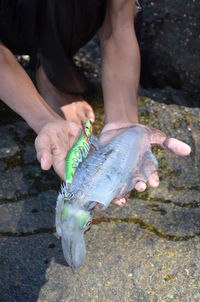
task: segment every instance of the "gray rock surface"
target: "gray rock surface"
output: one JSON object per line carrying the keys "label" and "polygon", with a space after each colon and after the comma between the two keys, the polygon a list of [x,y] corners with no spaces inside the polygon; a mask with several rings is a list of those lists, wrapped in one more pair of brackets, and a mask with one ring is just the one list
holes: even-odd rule
{"label": "gray rock surface", "polygon": [[[176,0],[172,1],[168,0],[161,0],[153,1],[143,0],[143,4],[144,8],[143,13],[142,44],[141,43],[142,57],[142,84],[148,87],[157,88],[156,92],[160,94],[156,97],[159,100],[167,96],[166,103],[186,104],[189,106],[200,106],[199,98],[200,90],[200,56],[199,52],[200,48],[200,0],[186,1]],[[149,92],[148,94],[152,96]]]}
{"label": "gray rock surface", "polygon": [[[0,110],[1,125],[0,158],[0,302],[31,302],[120,301],[140,302],[145,301],[165,302],[172,301],[195,302],[200,300],[200,271],[199,267],[200,255],[200,148],[200,110],[171,105],[162,105],[144,97],[140,101],[140,121],[161,129],[168,134],[183,140],[191,145],[192,151],[191,157],[180,159],[160,149],[154,150],[159,162],[160,187],[155,190],[151,189],[139,194],[134,191],[127,205],[123,208],[119,208],[112,205],[104,212],[96,211],[91,229],[85,234],[87,249],[87,255],[85,265],[74,274],[64,261],[60,241],[56,238],[54,221],[56,198],[61,183],[53,172],[42,172],[36,160],[33,142],[35,136],[28,126],[8,109],[1,105]],[[98,102],[93,104],[96,112],[97,122],[94,129],[98,134],[104,120],[102,104]],[[11,119],[5,119],[5,114]]]}

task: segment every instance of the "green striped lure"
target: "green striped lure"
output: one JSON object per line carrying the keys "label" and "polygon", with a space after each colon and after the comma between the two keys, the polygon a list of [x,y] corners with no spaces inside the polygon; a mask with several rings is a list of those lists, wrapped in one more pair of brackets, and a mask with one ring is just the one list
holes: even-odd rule
{"label": "green striped lure", "polygon": [[70,151],[66,159],[66,184],[70,184],[72,181],[73,176],[75,172],[75,171],[79,165],[87,156],[90,150],[92,134],[92,123],[87,119],[85,124],[81,133],[81,135],[76,143]]}

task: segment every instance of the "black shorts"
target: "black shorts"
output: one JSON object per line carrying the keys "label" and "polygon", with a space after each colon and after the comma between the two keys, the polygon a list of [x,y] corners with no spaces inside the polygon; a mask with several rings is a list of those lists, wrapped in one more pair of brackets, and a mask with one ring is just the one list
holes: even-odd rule
{"label": "black shorts", "polygon": [[[0,40],[15,54],[28,54],[37,53],[40,61],[50,81],[59,89],[66,92],[66,85],[74,76],[74,68],[72,60],[73,55],[77,52],[80,47],[87,43],[101,26],[104,19],[106,8],[106,0],[0,0]],[[68,86],[67,92],[70,92]],[[139,9],[138,2],[136,1]]]}

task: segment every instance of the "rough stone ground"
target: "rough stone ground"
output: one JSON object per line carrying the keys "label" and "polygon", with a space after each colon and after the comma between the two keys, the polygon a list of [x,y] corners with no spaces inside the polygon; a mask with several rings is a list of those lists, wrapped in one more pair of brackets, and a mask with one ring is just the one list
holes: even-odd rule
{"label": "rough stone ground", "polygon": [[141,29],[141,36],[142,74],[141,82],[144,87],[152,88],[147,95],[155,95],[156,100],[160,101],[160,97],[165,102],[185,105],[195,107],[200,105],[199,99],[200,87],[200,65],[199,55],[200,41],[199,36],[200,21],[199,0],[188,1],[186,0],[159,0],[153,1],[143,0],[143,23]]}
{"label": "rough stone ground", "polygon": [[[140,194],[132,193],[132,197],[125,207],[121,209],[112,205],[105,212],[96,212],[92,227],[86,234],[87,256],[84,267],[74,274],[66,264],[63,257],[60,242],[55,236],[54,221],[56,199],[60,183],[53,171],[42,172],[35,158],[34,144],[34,134],[22,120],[1,104],[0,109],[0,225],[0,302],[29,302],[36,301],[40,302],[125,301],[166,301],[200,301],[200,271],[199,267],[200,255],[200,152],[200,109],[189,109],[172,105],[163,105],[144,98],[140,100],[140,117],[142,123],[147,123],[191,144],[192,152],[190,158],[180,159],[159,149],[155,150],[160,166],[159,170],[161,181],[159,188],[155,190],[149,189],[144,193]],[[94,104],[97,115],[97,123],[96,130],[98,133],[103,123],[102,104]]]}

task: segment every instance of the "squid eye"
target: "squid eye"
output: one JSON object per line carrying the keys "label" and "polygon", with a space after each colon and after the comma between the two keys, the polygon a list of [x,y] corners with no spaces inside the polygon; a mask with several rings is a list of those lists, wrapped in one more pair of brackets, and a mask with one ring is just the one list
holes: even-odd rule
{"label": "squid eye", "polygon": [[91,224],[91,220],[88,220],[84,227],[85,228],[89,228]]}
{"label": "squid eye", "polygon": [[83,211],[85,212],[81,213],[81,215],[77,217],[77,221],[80,228],[81,229],[83,230],[84,229],[88,226],[90,225],[91,220],[91,216],[89,211]]}

